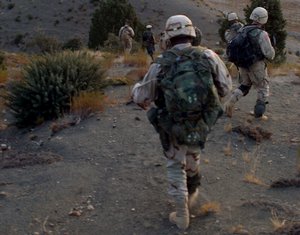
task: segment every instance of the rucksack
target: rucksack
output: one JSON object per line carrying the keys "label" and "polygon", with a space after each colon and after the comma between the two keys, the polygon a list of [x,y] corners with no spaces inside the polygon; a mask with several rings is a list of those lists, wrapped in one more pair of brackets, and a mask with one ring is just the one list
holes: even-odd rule
{"label": "rucksack", "polygon": [[[256,62],[263,59],[264,57],[256,38],[261,31],[260,29],[255,26],[248,26],[238,31],[237,35],[230,41],[227,47],[226,52],[229,61],[235,64],[237,67],[248,68]],[[253,31],[256,30],[254,35],[250,35],[252,31]]]}
{"label": "rucksack", "polygon": [[158,77],[158,90],[163,96],[164,107],[160,113],[158,119],[160,127],[172,136],[176,137],[178,144],[197,145],[203,148],[208,133],[216,122],[218,118],[222,115],[223,111],[213,79],[210,65],[203,48],[197,47],[190,47],[182,50],[174,49],[166,50],[161,57],[157,60],[161,67],[161,71]]}
{"label": "rucksack", "polygon": [[120,35],[121,39],[123,40],[127,40],[131,38],[133,36],[130,29],[129,30],[129,26],[125,25],[122,29]]}
{"label": "rucksack", "polygon": [[153,33],[150,31],[145,31],[142,36],[142,38],[144,46],[154,45],[155,44],[154,39]]}

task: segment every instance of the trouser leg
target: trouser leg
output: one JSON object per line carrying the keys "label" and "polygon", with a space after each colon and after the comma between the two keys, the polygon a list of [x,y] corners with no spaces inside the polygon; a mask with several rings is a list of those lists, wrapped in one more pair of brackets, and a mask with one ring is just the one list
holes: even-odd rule
{"label": "trouser leg", "polygon": [[189,220],[188,199],[187,178],[186,169],[185,171],[186,164],[186,160],[187,146],[181,145],[180,146],[171,144],[170,149],[165,153],[167,157],[167,171],[169,186],[169,194],[174,200],[176,208],[175,212],[171,213],[169,218],[171,222],[176,224],[178,228],[182,229],[186,229],[189,225]]}

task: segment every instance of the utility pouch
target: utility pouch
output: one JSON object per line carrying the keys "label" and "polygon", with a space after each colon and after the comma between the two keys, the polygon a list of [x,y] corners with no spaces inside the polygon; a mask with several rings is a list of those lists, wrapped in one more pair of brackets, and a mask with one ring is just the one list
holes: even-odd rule
{"label": "utility pouch", "polygon": [[147,117],[149,121],[154,127],[157,133],[158,131],[159,133],[158,119],[157,117],[158,113],[158,109],[154,107],[150,108],[147,112]]}
{"label": "utility pouch", "polygon": [[[160,141],[164,151],[168,151],[170,146],[169,134],[168,134],[160,124],[161,120],[161,115],[158,113],[160,113],[157,108],[153,107],[147,111],[147,117],[149,121],[154,127],[156,131],[159,135]],[[159,118],[160,116],[160,120]]]}

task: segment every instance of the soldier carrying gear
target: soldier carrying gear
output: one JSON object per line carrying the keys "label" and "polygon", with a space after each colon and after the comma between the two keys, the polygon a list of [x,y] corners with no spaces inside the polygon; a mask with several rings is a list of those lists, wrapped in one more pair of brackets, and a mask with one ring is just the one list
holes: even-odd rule
{"label": "soldier carrying gear", "polygon": [[[169,41],[171,48],[164,51],[150,67],[142,82],[135,84],[131,94],[134,102],[144,109],[146,109],[154,102],[153,106],[147,113],[149,120],[154,126],[160,137],[165,157],[167,158],[167,170],[170,196],[175,200],[176,211],[169,214],[169,220],[181,229],[186,229],[189,225],[190,214],[199,198],[199,189],[201,177],[199,168],[200,164],[200,156],[201,150],[204,146],[205,138],[210,129],[215,123],[222,111],[220,108],[220,97],[223,97],[230,93],[232,84],[230,75],[226,67],[220,57],[210,49],[199,47],[193,47],[191,43],[196,36],[195,29],[190,19],[184,15],[174,15],[169,18],[166,23],[164,39]],[[201,87],[200,92],[197,87]]]}
{"label": "soldier carrying gear", "polygon": [[225,33],[224,37],[227,43],[229,42],[236,36],[239,29],[244,26],[239,20],[239,19],[236,13],[234,12],[232,12],[227,15],[227,19],[229,23],[230,26],[229,29],[226,30]]}
{"label": "soldier carrying gear", "polygon": [[271,60],[275,57],[275,51],[272,45],[269,37],[267,32],[262,29],[263,25],[267,23],[268,19],[268,14],[267,10],[261,7],[256,7],[252,12],[250,16],[252,23],[241,28],[240,31],[247,30],[251,27],[256,29],[250,31],[248,36],[252,38],[250,39],[257,44],[262,54],[262,59],[258,60],[248,68],[239,67],[240,85],[237,89],[234,90],[231,96],[225,105],[225,109],[227,116],[231,117],[233,111],[234,105],[242,96],[246,96],[251,88],[252,84],[256,88],[257,92],[257,99],[256,104],[254,108],[254,114],[256,118],[262,118],[266,119],[267,117],[263,115],[266,109],[265,105],[267,104],[267,98],[269,95],[269,83],[268,79],[267,66],[264,60],[266,59]]}
{"label": "soldier carrying gear", "polygon": [[132,46],[132,40],[135,35],[134,30],[129,26],[129,22],[127,20],[125,24],[125,25],[120,28],[118,36],[119,36],[121,43],[123,47],[125,53],[128,54],[131,52]]}
{"label": "soldier carrying gear", "polygon": [[155,39],[153,35],[152,28],[152,26],[151,25],[147,25],[146,28],[147,30],[143,32],[142,38],[143,42],[143,47],[145,47],[153,62],[153,59],[154,61],[153,54],[155,50]]}

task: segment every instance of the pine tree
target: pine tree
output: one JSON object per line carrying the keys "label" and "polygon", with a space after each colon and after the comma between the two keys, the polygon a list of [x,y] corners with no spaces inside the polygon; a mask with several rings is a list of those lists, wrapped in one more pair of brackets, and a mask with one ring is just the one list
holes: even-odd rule
{"label": "pine tree", "polygon": [[283,16],[281,9],[280,0],[251,0],[251,4],[246,6],[244,10],[247,23],[251,23],[251,20],[249,18],[254,8],[259,7],[264,7],[268,12],[268,21],[265,26],[265,30],[269,33],[271,41],[275,49],[276,53],[275,57],[274,62],[281,63],[286,59],[286,53],[285,49],[287,33],[285,29],[286,21]]}
{"label": "pine tree", "polygon": [[134,9],[132,5],[126,0],[106,0],[104,1],[100,1],[95,3],[98,7],[92,16],[92,20],[89,33],[89,40],[88,44],[89,48],[95,49],[104,44],[108,37],[109,33],[118,34],[120,28],[124,25],[126,20],[130,21],[130,25],[134,30],[136,35],[136,39],[140,39],[139,38],[145,26],[141,24],[137,17]]}

